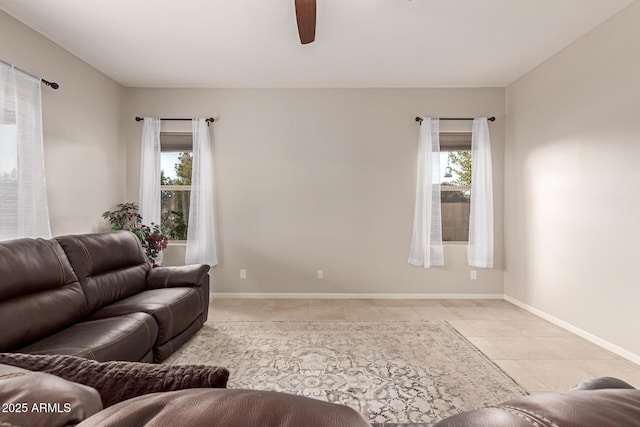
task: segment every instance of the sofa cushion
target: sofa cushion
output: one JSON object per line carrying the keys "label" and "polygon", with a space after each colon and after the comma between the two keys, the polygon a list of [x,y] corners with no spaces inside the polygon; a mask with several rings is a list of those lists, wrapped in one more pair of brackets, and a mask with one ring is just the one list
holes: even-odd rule
{"label": "sofa cushion", "polygon": [[93,388],[68,381],[46,373],[33,372],[12,366],[0,365],[0,426],[12,426],[16,427],[37,426],[59,427],[74,425],[102,410],[102,404],[98,392]]}
{"label": "sofa cushion", "polygon": [[133,233],[125,231],[64,236],[56,238],[64,250],[85,292],[88,304],[89,313],[120,299],[133,295],[146,289],[146,279],[150,266],[138,239]]}
{"label": "sofa cushion", "polygon": [[162,393],[150,394],[123,402],[106,409],[84,421],[77,427],[128,427],[134,425],[143,425],[147,427],[158,427],[187,425],[191,427],[237,427],[258,426],[283,427],[370,427],[369,423],[350,407],[283,393],[265,391],[214,389],[193,389]]}
{"label": "sofa cushion", "polygon": [[25,344],[60,330],[78,321],[87,311],[86,299],[81,286],[63,250],[55,240],[33,239],[20,239],[0,243],[0,275],[2,282],[0,289],[0,325],[11,325],[10,329],[5,327],[0,335],[0,351],[11,351]]}
{"label": "sofa cushion", "polygon": [[17,350],[23,353],[52,354],[63,354],[79,356],[100,361],[115,360],[140,361],[150,351],[157,339],[158,327],[152,316],[145,313],[134,313],[120,316],[78,323],[59,332]]}
{"label": "sofa cushion", "polygon": [[157,345],[162,345],[186,329],[194,320],[200,316],[203,310],[203,301],[201,288],[182,287],[180,288],[169,288],[144,291],[113,303],[100,309],[90,316],[90,320],[106,318],[139,312],[143,312],[152,315],[158,325],[158,332]]}

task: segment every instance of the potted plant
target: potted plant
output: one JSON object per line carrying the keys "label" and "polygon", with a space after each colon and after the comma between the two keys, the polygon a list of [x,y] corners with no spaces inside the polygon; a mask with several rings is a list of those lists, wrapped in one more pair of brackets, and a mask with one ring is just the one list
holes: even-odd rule
{"label": "potted plant", "polygon": [[137,203],[122,203],[117,205],[117,209],[113,211],[106,211],[101,216],[110,222],[112,230],[125,230],[134,233],[139,239],[148,259],[155,268],[157,266],[155,262],[161,252],[165,250],[168,243],[168,239],[163,233],[159,224],[151,223],[151,226],[142,224],[142,218],[139,213],[139,209]]}

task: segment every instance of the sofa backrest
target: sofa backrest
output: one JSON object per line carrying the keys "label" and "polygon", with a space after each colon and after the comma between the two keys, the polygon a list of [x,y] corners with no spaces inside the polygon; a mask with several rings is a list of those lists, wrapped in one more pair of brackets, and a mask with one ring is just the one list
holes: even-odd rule
{"label": "sofa backrest", "polygon": [[133,233],[126,231],[63,236],[56,238],[66,254],[82,286],[87,298],[89,313],[113,302],[145,290],[147,273],[151,268],[146,256],[138,239]]}
{"label": "sofa backrest", "polygon": [[0,324],[2,328],[0,335],[0,351],[12,351],[34,341],[71,325],[78,321],[86,313],[87,306],[85,294],[64,252],[56,240],[32,239],[20,239],[10,241],[0,242]]}

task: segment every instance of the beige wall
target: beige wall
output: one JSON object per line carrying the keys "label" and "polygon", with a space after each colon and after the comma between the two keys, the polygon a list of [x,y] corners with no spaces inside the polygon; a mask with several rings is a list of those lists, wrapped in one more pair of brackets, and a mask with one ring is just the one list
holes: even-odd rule
{"label": "beige wall", "polygon": [[[179,117],[216,116],[211,133],[215,147],[219,264],[213,271],[213,291],[236,293],[316,293],[503,294],[502,244],[504,89],[127,89],[126,109],[128,200],[138,200],[141,124],[133,120],[134,116]],[[418,126],[413,117],[430,114],[442,116],[464,116],[495,115],[498,120],[490,125],[493,147],[496,218],[496,269],[478,271],[478,280],[470,281],[465,245],[449,245],[445,249],[446,268],[422,269],[407,264],[413,217]],[[173,247],[166,256],[170,263],[180,263],[181,248]],[[470,130],[470,122],[456,124],[465,128],[454,128],[450,122],[443,126],[445,130]],[[248,279],[239,279],[240,268],[247,269]],[[325,280],[315,279],[318,269],[324,270]]]}
{"label": "beige wall", "polygon": [[[100,213],[123,201],[138,199],[140,123],[134,122],[133,116],[217,116],[211,133],[215,143],[220,264],[213,272],[213,291],[234,293],[503,294],[502,197],[504,150],[504,89],[341,89],[303,90],[202,89],[184,90],[160,89],[126,89],[24,25],[0,11],[0,58],[31,72],[61,84],[59,91],[43,88],[43,107],[46,174],[53,235],[79,233],[107,229]],[[428,270],[407,265],[413,212],[418,125],[412,119],[417,115],[464,116],[495,115],[498,119],[491,127],[494,155],[497,269],[478,271],[478,281],[470,281],[465,245],[448,245],[445,251],[447,267]],[[184,248],[174,245],[166,256],[170,264],[179,264]],[[446,123],[442,130],[467,131],[469,123]],[[239,268],[248,269],[248,279],[239,280]],[[325,270],[325,280],[315,279],[317,269]]]}
{"label": "beige wall", "polygon": [[100,217],[102,212],[113,207],[125,198],[125,153],[121,126],[121,111],[124,94],[124,88],[65,50],[0,10],[0,59],[13,64],[31,73],[60,84],[60,90],[43,87],[43,122],[45,165],[52,233],[56,235],[94,231],[104,228],[106,223]]}
{"label": "beige wall", "polygon": [[507,265],[505,276],[506,295],[636,355],[640,355],[640,340],[636,331],[640,321],[638,306],[640,299],[640,192],[636,186],[640,181],[640,24],[640,2],[636,2],[507,88],[506,187],[505,217]]}

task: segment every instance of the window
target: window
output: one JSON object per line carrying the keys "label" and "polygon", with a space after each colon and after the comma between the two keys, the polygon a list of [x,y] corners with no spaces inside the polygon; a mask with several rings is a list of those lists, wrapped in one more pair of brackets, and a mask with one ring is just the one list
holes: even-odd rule
{"label": "window", "polygon": [[471,188],[471,133],[440,133],[441,197],[442,241],[468,241],[469,229],[470,202]]}
{"label": "window", "polygon": [[0,241],[29,237],[51,238],[45,181],[42,127],[41,88],[40,79],[25,73],[10,65],[0,61],[0,133]]}
{"label": "window", "polygon": [[17,213],[18,199],[18,153],[17,126],[9,124],[0,124],[0,140],[2,147],[0,151],[0,199],[2,202],[0,205],[0,237],[5,238],[13,238],[22,237],[17,234],[18,226],[18,217]]}
{"label": "window", "polygon": [[189,216],[191,189],[192,161],[192,132],[160,132],[161,150],[161,225],[166,236],[172,241],[186,241]]}

